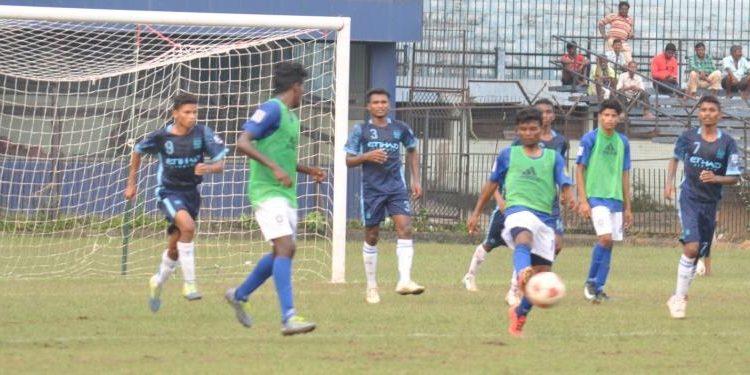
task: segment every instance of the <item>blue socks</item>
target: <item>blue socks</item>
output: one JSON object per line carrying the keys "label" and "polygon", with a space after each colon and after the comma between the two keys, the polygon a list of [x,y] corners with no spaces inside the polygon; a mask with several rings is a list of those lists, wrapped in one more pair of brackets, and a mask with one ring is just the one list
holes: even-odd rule
{"label": "blue socks", "polygon": [[526,268],[531,266],[531,249],[529,245],[523,244],[516,244],[515,249],[513,255],[513,259],[514,271],[518,272]]}
{"label": "blue socks", "polygon": [[516,314],[519,316],[525,316],[529,313],[533,306],[531,302],[529,301],[527,297],[523,297],[521,300],[520,304],[517,306],[516,310]]}
{"label": "blue socks", "polygon": [[256,266],[243,283],[236,289],[235,296],[235,300],[247,301],[248,296],[264,283],[272,274],[274,260],[273,259],[273,255],[270,253],[262,257],[258,262]]}
{"label": "blue socks", "polygon": [[610,268],[610,264],[612,255],[612,249],[602,248],[601,263],[598,270],[596,277],[596,282],[597,292],[603,291],[605,285],[607,280]]}
{"label": "blue socks", "polygon": [[602,261],[602,256],[605,248],[596,243],[592,251],[590,267],[587,279],[587,282],[595,282],[598,271]]}
{"label": "blue socks", "polygon": [[291,269],[292,259],[288,257],[277,256],[273,260],[273,276],[281,309],[282,323],[286,323],[288,319],[295,315],[295,312],[293,304],[293,297],[291,281]]}

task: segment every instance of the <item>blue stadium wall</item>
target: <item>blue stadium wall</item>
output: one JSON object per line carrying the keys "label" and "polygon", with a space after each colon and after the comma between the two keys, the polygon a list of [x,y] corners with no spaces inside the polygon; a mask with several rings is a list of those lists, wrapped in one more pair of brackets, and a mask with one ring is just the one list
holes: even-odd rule
{"label": "blue stadium wall", "polygon": [[[265,1],[218,0],[196,1],[170,0],[1,0],[0,5],[10,5],[51,7],[198,12],[324,16],[347,16],[352,18],[352,43],[364,45],[367,67],[365,77],[367,87],[383,87],[395,94],[396,78],[396,42],[421,41],[422,28],[423,0],[287,0]],[[0,206],[15,210],[33,210],[39,203],[32,198],[17,200],[8,197],[31,196],[34,189],[46,185],[49,169],[42,168],[41,172],[24,174],[26,181],[22,184],[9,180],[10,175],[0,176]],[[92,189],[104,189],[95,195],[111,197],[111,201],[83,202],[61,201],[61,209],[84,206],[84,212],[120,212],[123,203],[120,197],[120,187],[110,181],[121,181],[126,176],[117,176],[114,180],[111,174],[100,172],[100,177],[87,176]],[[351,219],[360,218],[360,169],[349,170],[347,215]],[[225,202],[217,198],[204,201],[204,207],[213,209],[203,210],[219,217],[235,217],[242,214],[243,201]],[[244,199],[238,192],[244,191],[244,174],[233,173],[237,180],[224,184],[222,196]],[[71,181],[80,181],[82,176],[67,176],[63,177],[61,196],[67,196],[66,189],[79,188]],[[18,165],[3,165],[11,170],[26,167],[31,171],[35,169],[36,160]],[[352,103],[359,105],[364,93],[352,92]],[[303,212],[309,207],[314,206],[314,202],[300,201],[300,207]],[[155,210],[155,202],[149,200],[147,211]],[[301,184],[300,195],[304,195],[304,189]],[[15,161],[4,161],[13,164],[20,163]],[[24,192],[18,189],[30,190]]]}

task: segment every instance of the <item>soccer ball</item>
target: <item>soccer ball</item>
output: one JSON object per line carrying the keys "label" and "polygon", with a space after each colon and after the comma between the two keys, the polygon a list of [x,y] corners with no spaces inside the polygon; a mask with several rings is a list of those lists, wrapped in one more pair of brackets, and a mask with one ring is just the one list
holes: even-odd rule
{"label": "soccer ball", "polygon": [[547,308],[556,304],[565,296],[566,290],[564,283],[558,275],[552,272],[541,272],[531,277],[526,286],[525,294],[533,305],[543,308]]}

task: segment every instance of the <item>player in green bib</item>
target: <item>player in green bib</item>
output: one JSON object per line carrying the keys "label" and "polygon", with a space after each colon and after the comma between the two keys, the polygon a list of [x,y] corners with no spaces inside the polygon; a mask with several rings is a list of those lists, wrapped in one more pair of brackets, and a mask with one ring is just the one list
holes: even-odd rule
{"label": "player in green bib", "polygon": [[615,130],[618,118],[622,111],[620,104],[613,100],[606,100],[601,103],[598,118],[599,127],[583,136],[580,142],[576,163],[576,179],[579,201],[578,213],[586,218],[591,218],[597,235],[597,242],[594,247],[589,272],[584,289],[584,297],[594,303],[600,303],[609,298],[604,289],[609,273],[612,254],[613,241],[621,241],[623,237],[623,223],[626,229],[632,224],[633,218],[631,210],[629,184],[630,156],[630,146],[627,138]]}
{"label": "player in green bib", "polygon": [[[498,156],[488,180],[485,184],[472,214],[467,223],[469,233],[475,233],[480,215],[485,205],[499,188],[503,191],[505,202],[505,227],[502,233],[503,240],[514,250],[513,257],[514,270],[518,276],[518,289],[523,292],[526,283],[534,273],[550,271],[555,255],[555,221],[552,216],[558,186],[561,190],[560,202],[573,208],[575,203],[572,192],[570,179],[565,173],[564,161],[561,155],[553,149],[542,148],[539,143],[541,135],[541,112],[535,108],[520,110],[517,116],[517,134],[521,144],[503,149]],[[511,335],[518,337],[522,336],[522,329],[532,305],[528,298],[523,297],[519,304],[511,306],[508,311],[509,321],[508,330]]]}
{"label": "player in green bib", "polygon": [[291,110],[300,105],[307,73],[300,63],[283,62],[275,65],[273,81],[275,97],[261,105],[244,125],[243,132],[237,142],[237,149],[249,157],[250,176],[247,187],[248,195],[253,207],[255,216],[264,238],[272,244],[272,252],[261,258],[255,268],[239,287],[227,289],[225,296],[227,302],[234,308],[236,317],[243,326],[250,327],[252,322],[247,310],[249,296],[269,278],[273,277],[281,309],[282,335],[291,335],[313,331],[315,325],[295,313],[291,281],[291,262],[296,249],[295,241],[297,221],[297,172],[308,174],[318,183],[326,179],[326,173],[322,169],[297,165],[300,125],[299,117]]}

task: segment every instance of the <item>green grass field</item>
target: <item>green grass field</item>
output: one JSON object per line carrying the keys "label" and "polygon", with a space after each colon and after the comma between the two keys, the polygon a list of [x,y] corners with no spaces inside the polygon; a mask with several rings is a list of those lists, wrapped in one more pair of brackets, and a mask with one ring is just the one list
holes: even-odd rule
{"label": "green grass field", "polygon": [[357,243],[349,243],[348,282],[344,285],[334,285],[321,281],[304,281],[295,284],[296,305],[301,314],[319,323],[318,330],[308,335],[284,338],[280,334],[278,305],[272,283],[264,286],[252,299],[255,324],[250,330],[241,327],[222,298],[224,288],[242,281],[204,278],[200,285],[206,298],[198,302],[185,302],[179,294],[179,280],[172,280],[166,287],[162,310],[154,316],[146,306],[146,280],[105,278],[38,280],[0,280],[2,311],[0,318],[0,373],[258,373],[528,373],[542,371],[550,373],[746,373],[750,367],[750,329],[747,268],[750,263],[750,252],[720,249],[714,252],[714,276],[697,279],[692,288],[686,321],[670,320],[664,303],[674,287],[678,248],[616,248],[608,290],[613,300],[598,306],[587,304],[580,295],[588,262],[589,248],[568,248],[559,259],[556,270],[568,284],[568,296],[559,306],[546,310],[537,309],[531,312],[523,340],[510,337],[506,331],[506,307],[502,300],[510,269],[510,252],[502,247],[490,255],[479,276],[480,293],[467,293],[459,283],[474,247],[418,243],[413,276],[429,288],[422,297],[395,295],[396,263],[394,244],[382,243],[379,276],[383,301],[373,307],[364,302],[363,269]]}

